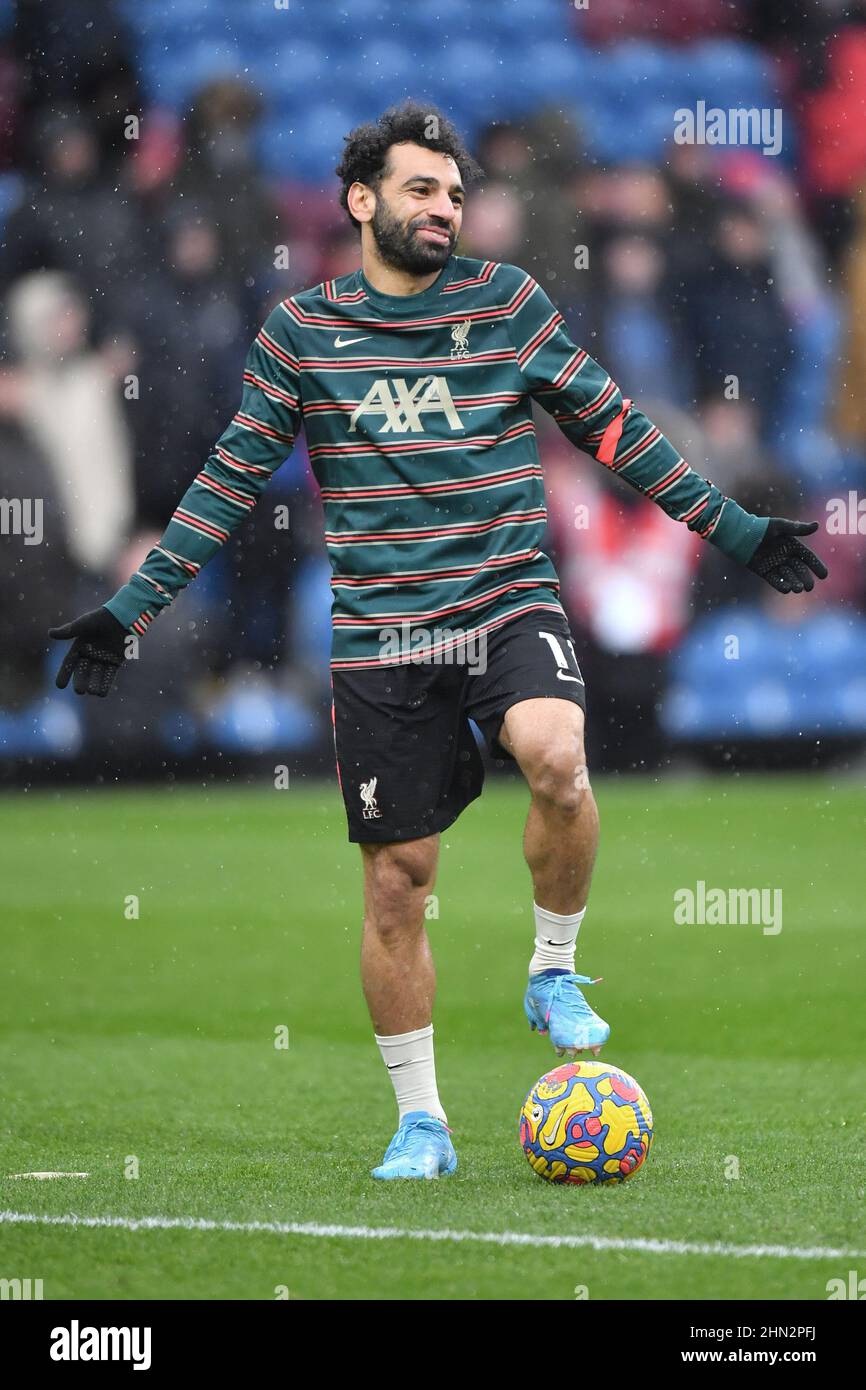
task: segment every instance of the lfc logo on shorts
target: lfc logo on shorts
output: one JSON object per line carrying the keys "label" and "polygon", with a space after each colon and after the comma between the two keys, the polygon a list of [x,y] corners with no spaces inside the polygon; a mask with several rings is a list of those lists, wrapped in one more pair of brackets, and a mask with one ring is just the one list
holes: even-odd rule
{"label": "lfc logo on shorts", "polygon": [[362,817],[367,820],[381,818],[381,813],[377,806],[375,792],[378,779],[374,777],[360,786],[360,793],[363,804]]}

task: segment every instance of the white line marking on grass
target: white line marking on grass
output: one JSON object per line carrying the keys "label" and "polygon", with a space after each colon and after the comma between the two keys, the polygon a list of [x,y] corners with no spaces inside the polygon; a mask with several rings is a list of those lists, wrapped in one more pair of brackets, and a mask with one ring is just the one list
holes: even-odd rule
{"label": "white line marking on grass", "polygon": [[549,1235],[507,1232],[476,1232],[467,1230],[384,1228],[285,1222],[233,1222],[190,1217],[139,1217],[54,1215],[0,1211],[0,1224],[26,1224],[77,1228],[118,1229],[132,1231],[173,1230],[229,1232],[362,1240],[410,1240],[540,1248],[585,1249],[659,1254],[812,1260],[827,1259],[866,1260],[866,1251],[831,1247],[803,1247],[783,1245],[740,1245],[721,1242],[701,1243],[661,1239],[583,1235]]}
{"label": "white line marking on grass", "polygon": [[90,1173],[84,1172],[42,1171],[33,1171],[24,1173],[12,1174],[8,1176],[13,1179],[33,1179],[42,1180],[66,1178],[88,1178]]}

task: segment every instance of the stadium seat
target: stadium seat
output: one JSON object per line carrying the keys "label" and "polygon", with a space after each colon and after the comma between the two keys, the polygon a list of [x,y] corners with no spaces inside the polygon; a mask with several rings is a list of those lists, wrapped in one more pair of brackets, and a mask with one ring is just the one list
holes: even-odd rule
{"label": "stadium seat", "polygon": [[253,70],[265,96],[276,105],[284,109],[288,103],[299,107],[321,90],[321,84],[327,80],[329,65],[326,49],[303,39],[293,39],[259,55]]}
{"label": "stadium seat", "polygon": [[23,710],[14,712],[0,709],[0,755],[4,758],[29,757],[73,757],[79,752],[84,740],[84,731],[80,711],[73,702],[76,698],[71,691],[67,694],[55,690],[46,696],[40,696]]}
{"label": "stadium seat", "polygon": [[645,121],[643,111],[637,118],[634,111],[610,105],[602,107],[582,102],[578,107],[583,135],[589,153],[609,165],[652,159],[657,154],[663,143],[659,130]]}
{"label": "stadium seat", "polygon": [[245,687],[232,690],[222,699],[206,720],[206,733],[212,745],[227,752],[257,754],[275,750],[289,752],[313,746],[319,735],[318,716],[310,712],[302,702],[295,697],[275,689],[267,681],[253,681]]}
{"label": "stadium seat", "polygon": [[[866,618],[852,610],[820,609],[796,626],[772,618],[760,609],[744,610],[738,607],[717,612],[698,620],[673,660],[672,683],[662,704],[661,723],[673,738],[706,739],[736,736],[743,738],[796,738],[804,732],[830,737],[866,733]],[[735,635],[740,646],[736,658],[726,657],[726,641]]]}
{"label": "stadium seat", "polygon": [[301,563],[292,585],[293,611],[295,626],[294,638],[298,662],[307,670],[319,674],[324,684],[328,680],[331,644],[331,607],[330,566],[326,556],[311,556]]}
{"label": "stadium seat", "polygon": [[211,19],[211,7],[210,0],[150,0],[149,4],[142,6],[138,0],[120,0],[119,10],[126,23],[139,32],[144,32],[157,28],[161,29],[170,24],[187,24],[208,23]]}
{"label": "stadium seat", "polygon": [[[412,17],[417,30],[425,30],[431,43],[438,47],[448,45],[456,35],[460,33],[465,21],[467,6],[463,0],[436,0],[430,4],[417,6]],[[373,32],[375,26],[371,26],[367,33]],[[401,7],[400,18],[406,12]],[[381,15],[381,5],[376,6]],[[402,21],[399,26],[402,32]]]}
{"label": "stadium seat", "polygon": [[257,138],[258,152],[265,171],[277,177],[295,176],[321,185],[323,170],[332,170],[343,147],[343,136],[355,123],[355,112],[334,106],[318,105],[305,108],[291,121],[282,116],[271,116],[260,127]]}
{"label": "stadium seat", "polygon": [[598,55],[603,61],[608,81],[614,81],[624,96],[630,95],[642,97],[675,84],[681,67],[681,59],[679,55],[667,47],[638,40],[626,40]]}
{"label": "stadium seat", "polygon": [[235,76],[244,70],[245,64],[238,48],[228,40],[206,38],[197,41],[188,46],[175,47],[162,40],[157,44],[146,46],[142,56],[142,77],[149,95],[154,99],[177,109],[191,103],[200,88],[218,77]]}
{"label": "stadium seat", "polygon": [[507,76],[495,53],[477,40],[457,39],[449,46],[447,65],[435,75],[435,90],[430,94],[437,98],[453,118],[458,112],[475,116],[485,116],[490,108],[490,99],[500,88]]}
{"label": "stadium seat", "polygon": [[353,65],[357,88],[366,89],[382,80],[389,82],[411,82],[419,67],[419,58],[406,43],[371,35],[356,56],[357,61]]}
{"label": "stadium seat", "polygon": [[528,35],[544,35],[552,39],[572,38],[575,31],[567,5],[562,4],[557,0],[502,0],[494,6],[496,18],[491,20],[503,35],[507,34],[517,50],[525,46]]}
{"label": "stadium seat", "polygon": [[693,82],[699,85],[698,96],[711,105],[728,107],[772,105],[777,96],[768,58],[760,50],[740,40],[715,39],[702,41],[688,49],[689,69]]}
{"label": "stadium seat", "polygon": [[354,45],[384,29],[382,0],[351,0],[345,4],[293,4],[291,0],[288,15],[293,28],[297,26],[298,32],[314,33],[332,52],[339,51],[340,47],[348,42]]}
{"label": "stadium seat", "polygon": [[530,93],[539,106],[545,106],[556,100],[574,102],[582,98],[591,79],[595,64],[594,55],[576,45],[544,37],[524,43],[519,66],[519,84],[523,90]]}

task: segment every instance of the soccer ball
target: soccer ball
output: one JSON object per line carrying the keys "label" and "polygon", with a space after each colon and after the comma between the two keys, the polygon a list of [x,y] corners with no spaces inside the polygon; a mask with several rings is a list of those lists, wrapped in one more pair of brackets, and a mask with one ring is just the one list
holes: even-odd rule
{"label": "soccer ball", "polygon": [[621,1182],[632,1176],[645,1163],[653,1138],[653,1117],[647,1097],[634,1079],[620,1069],[600,1061],[590,1060],[562,1064],[540,1078],[527,1095],[519,1120],[519,1141],[533,1170],[550,1182],[575,1184]]}

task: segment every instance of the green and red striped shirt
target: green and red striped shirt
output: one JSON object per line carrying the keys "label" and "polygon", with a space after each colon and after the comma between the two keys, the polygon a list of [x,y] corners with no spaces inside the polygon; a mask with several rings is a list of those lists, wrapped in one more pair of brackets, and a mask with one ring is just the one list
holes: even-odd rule
{"label": "green and red striped shirt", "polygon": [[182,499],[159,543],[106,607],[128,628],[140,634],[212,556],[253,506],[304,426],[312,468],[322,494],[333,595],[333,667],[359,668],[401,658],[383,656],[383,633],[428,631],[434,653],[473,639],[529,610],[560,610],[556,572],[540,547],[546,522],[545,494],[531,411],[533,398],[548,411],[569,439],[733,559],[747,562],[765,532],[766,520],[747,513],[689,466],[660,431],[622,393],[601,366],[571,341],[562,318],[534,278],[516,266],[453,256],[433,284],[418,296],[390,296],[375,290],[360,270],[284,300],[269,316],[248,353],[241,406]]}

